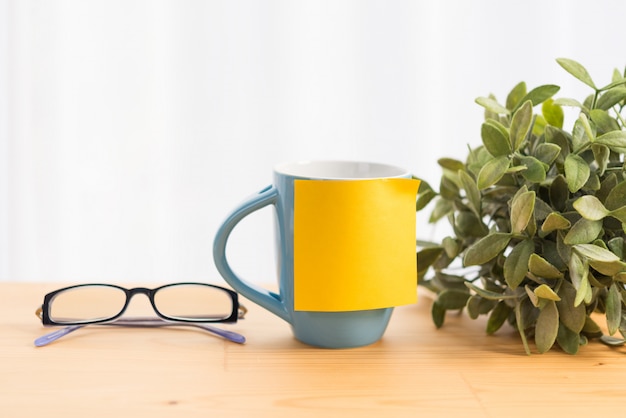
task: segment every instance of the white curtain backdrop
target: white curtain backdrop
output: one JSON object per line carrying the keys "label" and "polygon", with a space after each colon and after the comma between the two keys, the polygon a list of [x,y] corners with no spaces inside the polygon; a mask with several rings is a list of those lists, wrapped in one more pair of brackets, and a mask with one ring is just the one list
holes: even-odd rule
{"label": "white curtain backdrop", "polygon": [[[516,83],[525,79],[530,88],[552,82],[562,85],[561,96],[580,96],[586,89],[557,66],[555,57],[570,57],[583,63],[600,82],[608,82],[613,68],[626,65],[623,31],[626,1],[525,0],[329,1],[0,0],[0,280],[86,282],[169,281],[192,280],[221,282],[212,262],[212,239],[221,221],[236,204],[271,182],[272,165],[286,160],[333,159],[369,160],[399,165],[436,184],[440,171],[435,161],[442,156],[464,158],[468,145],[479,145],[482,111],[473,99],[491,93],[503,98]],[[271,209],[267,208],[245,220],[233,234],[230,255],[235,269],[252,282],[274,281],[274,264]],[[438,231],[420,219],[419,232],[422,238],[436,237]]]}

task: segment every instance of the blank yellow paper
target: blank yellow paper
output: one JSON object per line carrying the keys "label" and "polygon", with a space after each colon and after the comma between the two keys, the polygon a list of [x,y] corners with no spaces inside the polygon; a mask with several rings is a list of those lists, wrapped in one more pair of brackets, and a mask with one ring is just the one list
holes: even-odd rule
{"label": "blank yellow paper", "polygon": [[356,180],[296,180],[294,198],[294,310],[321,311],[330,312],[386,308],[415,302],[417,289],[416,242],[416,223],[415,202],[419,181],[414,179],[395,178],[391,179]]}

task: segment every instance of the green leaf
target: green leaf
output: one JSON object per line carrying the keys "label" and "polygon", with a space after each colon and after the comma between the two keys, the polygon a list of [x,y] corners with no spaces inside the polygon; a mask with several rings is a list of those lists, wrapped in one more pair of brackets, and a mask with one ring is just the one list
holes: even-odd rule
{"label": "green leaf", "polygon": [[581,305],[583,301],[588,302],[590,298],[591,294],[591,289],[588,277],[588,273],[583,275],[578,289],[576,295],[574,303],[574,307]]}
{"label": "green leaf", "polygon": [[549,125],[546,125],[544,133],[544,137],[545,143],[552,143],[558,145],[564,151],[569,152],[569,136],[570,134],[563,130]]}
{"label": "green leaf", "polygon": [[471,319],[477,319],[479,316],[479,309],[480,301],[484,300],[486,300],[480,297],[481,296],[471,295],[466,304],[468,315]]}
{"label": "green leaf", "polygon": [[624,238],[619,237],[615,237],[608,241],[608,248],[621,259],[623,259],[626,257],[626,253],[624,252],[626,243],[624,239]]}
{"label": "green leaf", "polygon": [[598,303],[597,298],[599,295],[601,300],[604,294],[599,292],[600,290],[604,290],[609,287],[611,283],[611,278],[600,275],[599,274],[597,278],[594,274],[594,271],[590,269],[588,275],[588,279],[593,291],[596,298],[596,303],[599,308],[599,312],[604,310],[604,303]]}
{"label": "green leaf", "polygon": [[468,173],[463,170],[458,170],[458,176],[461,182],[463,189],[465,190],[466,196],[471,206],[471,208],[478,217],[480,217],[481,211],[481,203],[480,192],[474,180]]}
{"label": "green leaf", "polygon": [[483,298],[477,295],[472,295],[468,300],[466,305],[468,314],[472,319],[476,319],[479,315],[485,314],[493,310],[497,303],[496,301],[491,300]]}
{"label": "green leaf", "polygon": [[429,190],[433,190],[429,183],[425,180],[421,178],[414,176],[412,176],[412,178],[419,181],[418,193],[422,193]]}
{"label": "green leaf", "polygon": [[626,272],[621,272],[614,275],[613,279],[617,281],[622,283],[626,283]]}
{"label": "green leaf", "polygon": [[548,167],[543,163],[534,157],[530,156],[524,156],[520,158],[521,163],[528,168],[522,172],[522,176],[527,180],[534,183],[543,183],[546,179],[546,170]]}
{"label": "green leaf", "polygon": [[444,198],[450,200],[456,199],[459,195],[459,188],[456,183],[456,182],[452,180],[448,174],[441,177],[440,188],[440,195]]}
{"label": "green leaf", "polygon": [[621,86],[617,86],[610,89],[604,92],[599,98],[596,104],[597,108],[605,110],[609,109],[623,100],[626,99],[626,87]]}
{"label": "green leaf", "polygon": [[626,79],[622,74],[622,72],[615,68],[614,68],[612,76],[612,82],[608,85],[600,89],[602,91],[607,90],[620,85],[626,84]]}
{"label": "green leaf", "polygon": [[482,265],[496,257],[498,254],[506,248],[511,238],[510,234],[504,233],[493,233],[482,238],[467,249],[464,258],[464,266],[477,265]]}
{"label": "green leaf", "polygon": [[533,305],[533,306],[538,308],[540,305],[540,301],[538,297],[534,292],[529,286],[528,284],[524,286],[524,289],[530,301]]}
{"label": "green leaf", "polygon": [[572,193],[576,192],[585,185],[590,175],[590,169],[588,164],[579,156],[575,154],[568,154],[565,160],[564,166],[566,179],[569,191]]}
{"label": "green leaf", "polygon": [[549,233],[555,230],[559,230],[568,229],[571,225],[570,221],[568,220],[560,214],[556,212],[551,212],[546,218],[541,227],[541,230],[545,233]]}
{"label": "green leaf", "polygon": [[524,320],[524,316],[522,310],[522,303],[517,303],[515,306],[515,314],[517,327],[526,353],[528,355],[532,354],[531,353],[528,343],[526,334],[525,330],[526,328],[526,324]]}
{"label": "green leaf", "polygon": [[563,128],[564,114],[563,110],[561,106],[555,103],[553,99],[548,99],[543,102],[542,107],[542,114],[547,122],[551,125],[559,128]]}
{"label": "green leaf", "polygon": [[416,202],[416,211],[419,211],[425,208],[437,195],[437,193],[432,190],[428,190],[426,191],[418,194]]}
{"label": "green leaf", "polygon": [[565,178],[561,175],[557,175],[553,180],[549,190],[550,202],[553,207],[562,212],[565,208],[565,204],[569,197],[569,192],[567,182]]}
{"label": "green leaf", "polygon": [[574,306],[576,294],[576,290],[572,284],[566,281],[564,281],[557,293],[561,299],[561,300],[556,303],[559,313],[560,321],[568,328],[577,334],[581,332],[586,320],[586,308],[582,305]]}
{"label": "green leaf", "polygon": [[582,109],[586,107],[578,101],[574,99],[568,98],[557,98],[554,103],[559,105],[561,106],[576,107]]}
{"label": "green leaf", "polygon": [[622,207],[617,209],[609,212],[609,215],[619,220],[621,223],[626,224],[626,205]]}
{"label": "green leaf", "polygon": [[452,222],[455,227],[455,231],[458,235],[466,238],[469,237],[475,237],[480,238],[486,235],[489,231],[482,221],[474,212],[467,210],[463,210],[459,212],[458,211]]}
{"label": "green leaf", "polygon": [[449,237],[445,237],[442,241],[442,245],[447,256],[451,259],[453,259],[459,254],[460,250],[460,246],[458,242],[454,238],[447,236]]}
{"label": "green leaf", "polygon": [[528,239],[520,242],[515,246],[504,262],[503,271],[504,277],[507,284],[511,289],[515,290],[521,283],[526,276],[528,269],[528,261],[534,250],[534,244],[532,240]]}
{"label": "green leaf", "polygon": [[489,120],[481,125],[481,135],[484,146],[490,154],[496,157],[504,155],[508,155],[512,152],[508,137],[495,125],[493,120]]}
{"label": "green leaf", "polygon": [[595,321],[588,316],[586,316],[584,326],[581,332],[584,335],[590,338],[597,338],[603,335],[602,330]]}
{"label": "green leaf", "polygon": [[615,210],[623,206],[626,201],[626,181],[622,181],[615,186],[609,193],[604,203],[605,207],[609,210]]}
{"label": "green leaf", "polygon": [[534,274],[539,277],[547,279],[553,279],[562,278],[563,274],[553,265],[545,259],[537,254],[532,254],[529,258],[528,265],[528,269]]}
{"label": "green leaf", "polygon": [[613,283],[610,287],[607,295],[606,302],[606,311],[607,327],[609,335],[615,334],[620,326],[622,313],[622,301],[619,289],[617,284]]}
{"label": "green leaf", "polygon": [[615,209],[615,207],[607,207],[607,198],[610,192],[617,186],[618,182],[617,176],[615,172],[611,172],[611,173],[605,176],[601,183],[601,187],[595,194],[603,203],[607,209]]}
{"label": "green leaf", "polygon": [[[559,327],[556,342],[562,350],[568,354],[576,355],[579,350],[580,344],[580,337],[578,333],[574,332],[564,325],[561,320]],[[562,317],[561,313],[559,312],[560,317]]]}
{"label": "green leaf", "polygon": [[546,259],[549,263],[556,267],[560,271],[565,271],[567,268],[566,264],[561,257],[557,248],[557,242],[550,239],[542,239],[541,251],[542,257]]}
{"label": "green leaf", "polygon": [[570,258],[569,267],[570,279],[572,284],[576,291],[573,307],[577,307],[581,304],[583,299],[586,294],[586,289],[589,285],[588,276],[589,273],[588,264],[582,260],[577,254],[573,252]]}
{"label": "green leaf", "polygon": [[535,201],[535,205],[534,214],[536,219],[541,220],[545,220],[548,215],[553,211],[552,207],[545,202],[541,199],[536,197]]}
{"label": "green leaf", "polygon": [[599,246],[592,244],[579,244],[572,247],[577,253],[586,258],[592,260],[604,262],[611,262],[618,261],[621,259],[619,257],[610,251]]}
{"label": "green leaf", "polygon": [[540,161],[545,164],[550,165],[556,160],[559,155],[561,151],[561,147],[555,144],[549,143],[540,143],[537,147],[533,155]]}
{"label": "green leaf", "polygon": [[591,191],[596,192],[601,189],[601,185],[600,180],[598,175],[595,171],[590,173],[590,176],[587,181],[583,187],[587,192]]}
{"label": "green leaf", "polygon": [[447,215],[454,210],[453,202],[447,199],[440,198],[436,200],[435,205],[429,219],[429,223],[434,223]]}
{"label": "green leaf", "polygon": [[501,327],[509,316],[512,310],[512,308],[503,301],[500,301],[495,307],[492,311],[488,318],[486,330],[487,334],[491,335],[501,328]]}
{"label": "green leaf", "polygon": [[608,165],[611,151],[607,146],[600,144],[595,143],[591,146],[595,161],[598,165],[598,170],[600,175],[603,175]]}
{"label": "green leaf", "polygon": [[510,295],[502,293],[499,293],[482,288],[472,284],[468,282],[464,282],[464,285],[468,288],[473,291],[480,296],[486,299],[491,300],[499,301],[500,300],[512,300],[517,299],[517,295]]}
{"label": "green leaf", "polygon": [[533,214],[535,203],[535,191],[528,191],[517,196],[512,200],[510,217],[511,223],[511,232],[515,234],[521,233],[527,226]]}
{"label": "green leaf", "polygon": [[595,134],[591,136],[587,135],[587,130],[582,121],[587,119],[582,112],[581,115],[575,122],[571,132],[571,148],[574,153],[578,154],[588,146],[595,138]]}
{"label": "green leaf", "polygon": [[513,115],[511,122],[510,133],[510,140],[512,149],[516,151],[520,148],[530,129],[532,121],[532,103],[530,100],[526,100]]}
{"label": "green leaf", "polygon": [[479,191],[491,186],[499,181],[503,177],[510,165],[510,161],[508,157],[504,156],[500,156],[493,159],[486,163],[479,172],[477,180],[477,184]]}
{"label": "green leaf", "polygon": [[571,258],[572,254],[572,247],[564,243],[565,231],[558,230],[560,231],[556,231],[556,249],[559,256],[565,263]]}
{"label": "green leaf", "polygon": [[596,137],[596,133],[594,128],[592,128],[587,117],[585,113],[582,113],[579,115],[578,122],[584,131],[584,139],[590,142],[594,142]]}
{"label": "green leaf", "polygon": [[486,148],[482,145],[474,149],[471,149],[467,158],[467,168],[469,172],[477,176],[480,170],[485,164],[494,157],[486,150]]}
{"label": "green leaf", "polygon": [[441,158],[436,162],[443,168],[449,170],[454,173],[455,173],[459,170],[464,169],[464,164],[460,161],[455,159],[449,158]]}
{"label": "green leaf", "polygon": [[557,337],[559,322],[559,314],[554,301],[550,300],[542,309],[539,314],[535,328],[535,343],[539,352],[544,353],[548,351],[553,345]]}
{"label": "green leaf", "polygon": [[611,212],[607,210],[599,199],[592,195],[586,195],[577,199],[573,204],[574,207],[579,214],[584,218],[588,220],[595,221],[600,220],[606,217],[609,213]]}
{"label": "green leaf", "polygon": [[595,124],[597,128],[598,133],[603,134],[612,131],[620,130],[620,127],[616,119],[609,115],[609,114],[606,110],[598,109],[591,110],[589,115],[591,119]]}
{"label": "green leaf", "polygon": [[578,290],[583,276],[588,273],[588,265],[581,258],[576,252],[572,252],[569,261],[568,268],[569,266],[570,279],[572,284],[576,290]]}
{"label": "green leaf", "polygon": [[437,246],[435,247],[431,247],[425,248],[417,252],[417,262],[418,274],[419,276],[423,275],[432,264],[439,258],[443,251],[443,247]]}
{"label": "green leaf", "polygon": [[[529,93],[519,102],[523,104],[527,101],[531,101],[533,107],[543,102],[551,97],[559,91],[560,87],[556,85],[542,85],[530,91]],[[521,106],[518,104],[518,108]]]}
{"label": "green leaf", "polygon": [[537,233],[537,224],[536,213],[533,213],[529,222],[526,228],[526,235],[530,237],[534,237]]}
{"label": "green leaf", "polygon": [[602,230],[602,221],[592,221],[582,218],[576,222],[564,237],[564,243],[568,245],[582,244],[586,244],[590,243],[598,237]]}
{"label": "green leaf", "polygon": [[435,301],[432,305],[431,310],[431,316],[436,327],[437,328],[441,328],[443,325],[445,320],[445,316],[446,310],[439,304]]}
{"label": "green leaf", "polygon": [[572,75],[587,85],[595,89],[596,89],[595,83],[593,81],[587,70],[579,63],[573,60],[565,58],[558,58],[557,61],[559,65]]}
{"label": "green leaf", "polygon": [[608,132],[596,138],[595,142],[599,144],[605,145],[614,151],[620,153],[624,149],[626,149],[626,131],[618,130],[620,131],[614,131]]}
{"label": "green leaf", "polygon": [[503,114],[507,115],[510,113],[508,109],[500,104],[494,99],[486,97],[479,97],[474,101],[483,107],[488,110],[497,114]]}
{"label": "green leaf", "polygon": [[554,290],[547,285],[546,284],[542,284],[539,286],[534,290],[534,294],[539,298],[554,301],[560,301],[561,299],[554,291]]}
{"label": "green leaf", "polygon": [[466,306],[467,301],[470,296],[469,292],[453,289],[446,289],[439,293],[437,298],[437,302],[443,309],[448,310],[454,310],[461,309]]}
{"label": "green leaf", "polygon": [[608,276],[616,276],[622,272],[626,272],[626,263],[619,261],[608,262],[592,260],[590,258],[589,264],[596,270],[602,274]]}
{"label": "green leaf", "polygon": [[506,171],[506,173],[511,174],[522,172],[526,171],[528,168],[524,165],[517,165],[515,166],[510,166]]}
{"label": "green leaf", "polygon": [[531,134],[532,134],[539,137],[543,135],[547,127],[550,126],[545,119],[542,114],[538,114],[540,115],[534,115],[532,126],[531,131],[530,129]]}
{"label": "green leaf", "polygon": [[506,105],[506,109],[512,110],[517,107],[523,97],[525,97],[527,93],[526,83],[522,81],[515,86],[507,96]]}
{"label": "green leaf", "polygon": [[620,338],[605,335],[601,335],[599,339],[602,343],[608,346],[613,347],[619,347],[623,346],[626,342],[626,339]]}

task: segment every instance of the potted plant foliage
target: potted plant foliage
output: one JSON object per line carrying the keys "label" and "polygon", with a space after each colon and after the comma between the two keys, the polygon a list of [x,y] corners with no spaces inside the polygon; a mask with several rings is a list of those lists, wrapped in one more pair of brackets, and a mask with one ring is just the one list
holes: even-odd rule
{"label": "potted plant foliage", "polygon": [[[438,191],[423,181],[418,194],[417,211],[430,207],[430,222],[448,219],[453,232],[439,243],[418,243],[419,284],[437,293],[432,308],[432,317],[437,328],[443,325],[447,311],[464,309],[471,318],[487,315],[486,333],[494,333],[507,321],[518,330],[526,353],[531,354],[529,342],[533,340],[538,352],[544,353],[556,344],[567,353],[574,354],[592,338],[610,345],[624,345],[626,333],[626,165],[626,121],[622,111],[626,103],[626,74],[615,70],[611,82],[599,88],[582,65],[570,59],[557,59],[560,66],[590,88],[590,94],[582,100],[553,98],[560,88],[556,85],[543,85],[528,91],[525,82],[517,83],[501,105],[493,96],[475,99],[485,110],[485,120],[481,127],[482,144],[469,150],[466,161],[444,158],[438,160],[443,172]],[[564,107],[575,109],[578,117],[569,129],[564,128]]]}

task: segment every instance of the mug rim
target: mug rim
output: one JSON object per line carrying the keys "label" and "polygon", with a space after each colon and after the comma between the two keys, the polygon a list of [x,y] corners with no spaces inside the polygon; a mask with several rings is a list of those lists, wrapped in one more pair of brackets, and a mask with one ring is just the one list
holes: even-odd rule
{"label": "mug rim", "polygon": [[367,161],[347,160],[302,160],[304,161],[283,162],[274,166],[274,172],[278,174],[294,177],[313,179],[346,180],[361,180],[387,178],[405,178],[412,175],[409,171],[394,165],[383,163]]}

